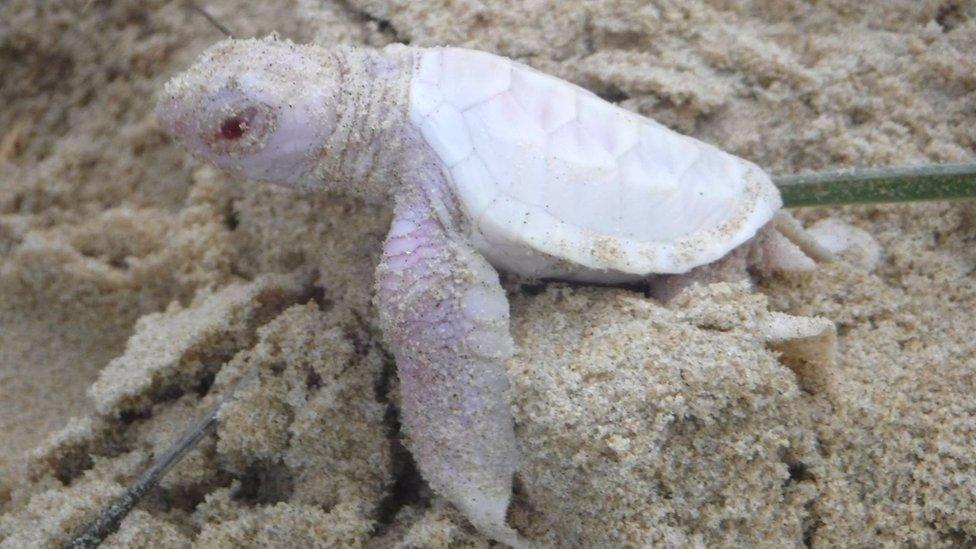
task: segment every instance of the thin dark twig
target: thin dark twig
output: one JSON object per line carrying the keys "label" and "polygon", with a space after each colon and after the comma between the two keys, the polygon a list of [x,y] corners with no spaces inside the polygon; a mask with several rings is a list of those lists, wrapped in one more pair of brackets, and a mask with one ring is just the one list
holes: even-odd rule
{"label": "thin dark twig", "polygon": [[186,0],[188,6],[192,9],[200,14],[217,29],[230,38],[235,38],[228,28],[215,19],[211,14],[193,0]]}
{"label": "thin dark twig", "polygon": [[240,381],[214,406],[199,420],[188,428],[177,441],[148,468],[144,473],[107,507],[102,510],[96,518],[87,524],[82,533],[65,546],[74,549],[85,549],[98,547],[105,538],[115,532],[121,522],[148,492],[155,487],[162,478],[206,437],[215,430],[221,410],[230,402],[235,399],[239,388],[253,377],[254,372]]}

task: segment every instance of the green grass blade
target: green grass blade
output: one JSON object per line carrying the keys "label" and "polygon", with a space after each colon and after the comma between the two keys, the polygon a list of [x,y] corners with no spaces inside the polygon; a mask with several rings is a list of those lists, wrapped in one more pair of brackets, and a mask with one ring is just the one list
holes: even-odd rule
{"label": "green grass blade", "polygon": [[961,164],[929,165],[913,167],[893,167],[858,169],[774,177],[773,181],[779,187],[786,207],[827,206],[831,205],[885,203],[976,198],[976,164]]}

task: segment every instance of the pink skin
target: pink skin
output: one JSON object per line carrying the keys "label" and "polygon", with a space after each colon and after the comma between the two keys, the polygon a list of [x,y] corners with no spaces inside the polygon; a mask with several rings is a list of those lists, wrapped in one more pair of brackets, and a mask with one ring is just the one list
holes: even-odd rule
{"label": "pink skin", "polygon": [[[393,223],[384,248],[383,259],[377,273],[377,302],[384,334],[395,355],[401,387],[401,407],[410,447],[429,483],[461,509],[477,527],[494,538],[515,545],[519,544],[516,534],[504,526],[517,454],[509,406],[505,397],[508,381],[504,363],[514,349],[509,333],[508,302],[494,269],[466,243],[450,236],[441,223],[437,221],[422,189],[398,199]],[[430,172],[428,178],[441,178],[440,172]]]}

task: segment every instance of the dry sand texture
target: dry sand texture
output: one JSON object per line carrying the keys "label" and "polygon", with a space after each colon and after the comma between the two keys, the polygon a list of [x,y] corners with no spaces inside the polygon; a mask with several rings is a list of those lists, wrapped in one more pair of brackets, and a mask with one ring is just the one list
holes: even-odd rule
{"label": "dry sand texture", "polygon": [[[249,367],[261,371],[218,428],[109,539],[110,546],[232,546],[245,543],[311,546],[475,547],[488,543],[422,485],[397,439],[395,375],[380,345],[370,304],[371,273],[389,214],[336,196],[312,196],[236,182],[194,163],[162,134],[150,115],[155,90],[220,34],[177,1],[7,0],[0,4],[0,426],[0,547],[54,546],[112,496]],[[692,292],[666,308],[638,293],[614,289],[510,284],[518,355],[510,362],[518,433],[525,456],[510,522],[544,544],[564,546],[725,545],[875,545],[970,546],[976,542],[976,205],[961,203],[807,211],[805,220],[838,216],[876,235],[884,254],[873,272],[843,260],[804,278],[764,280],[759,296],[727,284]],[[296,0],[280,2],[200,1],[240,36],[277,31],[295,39],[382,45],[392,41],[477,47],[515,57],[741,155],[777,173],[842,166],[966,160],[976,155],[976,5],[960,0],[754,0],[566,1],[390,0]],[[836,361],[797,363],[765,345],[757,327],[772,311],[830,318],[839,326]]]}

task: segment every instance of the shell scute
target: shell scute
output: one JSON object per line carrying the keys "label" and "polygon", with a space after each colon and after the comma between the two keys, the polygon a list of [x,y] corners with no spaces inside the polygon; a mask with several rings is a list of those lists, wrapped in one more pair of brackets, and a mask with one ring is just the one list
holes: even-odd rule
{"label": "shell scute", "polygon": [[473,148],[464,119],[455,107],[447,103],[443,103],[426,117],[420,127],[422,135],[446,165],[450,168],[473,153]]}
{"label": "shell scute", "polygon": [[522,106],[528,117],[546,132],[551,132],[577,118],[577,95],[574,89],[562,85],[547,75],[530,69],[518,67],[513,69],[511,79],[511,93],[518,103]]}
{"label": "shell scute", "polygon": [[508,60],[480,51],[448,48],[441,50],[442,59],[441,63],[442,69],[439,85],[445,100],[462,111],[507,90],[510,86],[511,66]]}
{"label": "shell scute", "polygon": [[701,147],[693,141],[678,134],[661,125],[655,123],[642,125],[639,132],[639,145],[637,149],[641,155],[645,165],[666,172],[679,181],[687,169],[697,160],[701,153]]}
{"label": "shell scute", "polygon": [[639,132],[640,126],[639,119],[627,112],[597,97],[583,97],[579,99],[578,113],[579,125],[598,142],[616,159],[637,145],[639,138]]}
{"label": "shell scute", "polygon": [[411,115],[417,123],[428,116],[438,107],[444,103],[443,98],[437,85],[424,82],[415,82],[412,87],[411,104],[412,110]]}
{"label": "shell scute", "polygon": [[509,93],[502,93],[465,111],[464,116],[475,144],[476,152],[483,160],[499,189],[528,203],[539,205],[546,176],[546,166],[543,158],[539,153],[548,141],[545,132],[530,119]]}
{"label": "shell scute", "polygon": [[433,50],[429,54],[418,59],[418,65],[415,76],[419,81],[434,85],[439,84],[442,71],[442,51],[438,50]]}
{"label": "shell scute", "polygon": [[484,165],[483,161],[476,155],[470,155],[451,168],[450,173],[455,180],[471,181],[472,184],[457,187],[461,200],[462,206],[470,218],[477,219],[482,216],[491,204],[500,195],[494,184],[492,176]]}

